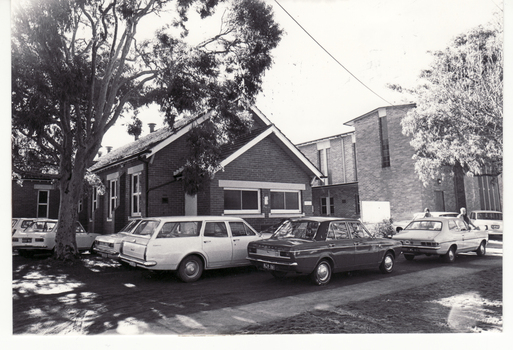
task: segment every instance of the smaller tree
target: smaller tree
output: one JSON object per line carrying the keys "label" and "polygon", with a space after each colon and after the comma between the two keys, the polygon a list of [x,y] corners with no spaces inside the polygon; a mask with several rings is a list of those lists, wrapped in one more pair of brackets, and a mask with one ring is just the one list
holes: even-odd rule
{"label": "smaller tree", "polygon": [[430,68],[422,72],[423,84],[410,91],[416,98],[417,108],[412,110],[402,121],[403,133],[412,137],[411,144],[415,150],[416,171],[423,182],[439,177],[444,168],[457,169],[468,175],[490,174],[497,175],[502,173],[503,145],[503,32],[501,20],[485,28],[480,26],[456,37],[445,50],[433,52],[434,59]]}

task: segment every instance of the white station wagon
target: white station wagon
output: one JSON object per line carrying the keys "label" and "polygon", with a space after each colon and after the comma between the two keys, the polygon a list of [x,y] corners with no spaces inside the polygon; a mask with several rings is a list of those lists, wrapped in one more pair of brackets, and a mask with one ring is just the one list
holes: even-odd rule
{"label": "white station wagon", "polygon": [[214,269],[241,266],[251,264],[247,258],[247,246],[249,242],[261,239],[258,233],[247,223],[242,218],[219,216],[185,216],[183,217],[159,217],[143,219],[129,237],[125,237],[121,246],[119,258],[130,265],[152,270],[167,270],[176,271],[180,279],[185,282],[194,282],[200,278],[204,269]]}

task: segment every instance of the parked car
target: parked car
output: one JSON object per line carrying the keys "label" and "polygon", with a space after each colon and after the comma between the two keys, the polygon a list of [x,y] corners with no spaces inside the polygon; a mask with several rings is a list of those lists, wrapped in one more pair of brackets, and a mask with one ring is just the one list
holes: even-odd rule
{"label": "parked car", "polygon": [[478,226],[487,231],[489,235],[489,239],[497,239],[502,240],[503,232],[503,216],[502,212],[498,211],[484,210],[475,210],[470,213],[469,217],[472,222],[475,226]]}
{"label": "parked car", "polygon": [[401,253],[401,243],[385,238],[372,236],[366,228],[360,221],[353,219],[326,217],[309,217],[303,218],[291,219],[280,227],[271,238],[264,240],[248,243],[248,260],[258,268],[270,271],[275,278],[283,278],[287,273],[291,272],[310,275],[313,282],[318,285],[325,285],[330,281],[332,273],[370,268],[378,268],[384,273],[391,273],[394,267],[395,260]]}
{"label": "parked car", "polygon": [[121,244],[124,238],[131,234],[136,228],[142,219],[136,219],[131,221],[117,233],[107,235],[103,235],[97,236],[94,242],[93,249],[96,253],[100,254],[103,257],[113,258],[118,259],[120,250]]}
{"label": "parked car", "polygon": [[19,230],[23,230],[30,226],[30,225],[34,220],[38,220],[34,218],[12,218],[12,235],[13,235]]}
{"label": "parked car", "polygon": [[[12,244],[13,250],[17,250],[20,255],[25,256],[30,256],[37,252],[52,252],[55,246],[55,240],[58,224],[58,220],[50,219],[36,219],[28,228],[23,231],[17,231],[12,237]],[[76,240],[78,251],[92,251],[93,242],[99,234],[97,233],[87,233],[79,222],[76,223]]]}
{"label": "parked car", "polygon": [[455,217],[432,217],[413,220],[405,229],[393,237],[392,239],[402,242],[403,248],[403,254],[407,260],[413,260],[416,255],[437,255],[443,257],[446,262],[453,262],[457,254],[461,252],[476,252],[478,256],[483,256],[486,252],[486,245],[488,241],[488,232],[481,230],[471,229],[462,219]]}
{"label": "parked car", "polygon": [[246,222],[240,218],[224,216],[184,216],[182,217],[159,217],[143,219],[131,235],[123,240],[119,256],[121,260],[131,265],[151,270],[165,270],[176,271],[179,278],[185,282],[194,282],[201,277],[203,270],[215,269],[248,265],[251,263],[247,259],[247,246],[249,242],[261,239],[256,231]]}
{"label": "parked car", "polygon": [[[425,212],[418,212],[413,215],[413,219],[411,220],[406,220],[395,222],[393,224],[397,233],[401,232],[411,221],[416,219],[423,218],[425,214]],[[430,212],[432,218],[433,217],[456,217],[460,214],[456,212]]]}

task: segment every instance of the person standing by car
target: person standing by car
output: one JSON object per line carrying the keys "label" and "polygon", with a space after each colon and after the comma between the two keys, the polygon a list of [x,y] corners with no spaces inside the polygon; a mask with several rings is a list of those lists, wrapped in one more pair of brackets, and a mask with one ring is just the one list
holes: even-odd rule
{"label": "person standing by car", "polygon": [[464,219],[462,220],[468,225],[474,228],[474,229],[478,229],[477,228],[470,220],[467,214],[466,208],[462,207],[460,210],[460,215],[459,213],[458,218]]}
{"label": "person standing by car", "polygon": [[424,218],[430,217],[432,216],[430,212],[429,208],[425,208],[424,214]]}

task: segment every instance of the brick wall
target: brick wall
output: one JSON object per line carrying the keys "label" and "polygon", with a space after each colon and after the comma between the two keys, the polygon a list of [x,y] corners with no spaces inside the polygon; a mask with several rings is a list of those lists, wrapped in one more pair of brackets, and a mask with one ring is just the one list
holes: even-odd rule
{"label": "brick wall", "polygon": [[[358,183],[351,183],[349,184],[341,184],[337,185],[313,187],[312,192],[314,208],[314,212],[313,215],[318,216],[328,216],[352,218],[359,218],[360,216],[357,212]],[[334,213],[327,215],[321,213],[321,198],[327,198],[333,198],[334,204]]]}
{"label": "brick wall", "polygon": [[[263,140],[246,152],[227,165],[223,170],[216,173],[211,186],[210,191],[211,215],[222,215],[224,211],[224,195],[223,188],[217,186],[219,180],[229,180],[305,184],[307,190],[301,191],[303,211],[307,215],[313,215],[313,208],[310,206],[304,206],[304,201],[312,201],[312,191],[310,185],[311,178],[305,168],[293,157],[276,142],[271,135]],[[269,217],[265,215],[267,217],[251,217],[243,216],[254,228],[258,230],[262,227],[268,226],[276,223],[282,220],[282,217]],[[265,188],[261,190],[261,203],[263,203],[263,197],[270,196],[270,190]],[[268,209],[263,208],[264,213],[268,214]]]}
{"label": "brick wall", "polygon": [[[37,217],[38,203],[38,189],[34,187],[38,185],[50,186],[52,182],[41,180],[24,180],[21,187],[16,181],[12,181],[12,185],[11,189],[12,193],[12,214],[11,212],[13,218],[20,217],[32,218]],[[48,217],[57,220],[58,216],[60,197],[59,190],[54,186],[52,187],[55,189],[49,190],[49,206]]]}
{"label": "brick wall", "polygon": [[447,173],[439,185],[436,178],[424,186],[415,172],[414,162],[412,158],[414,151],[410,143],[410,138],[402,134],[401,120],[412,107],[410,105],[385,108],[388,127],[390,154],[390,167],[382,168],[379,129],[379,116],[377,110],[354,122],[355,129],[359,192],[361,201],[390,201],[391,215],[395,220],[410,219],[413,213],[423,211],[426,206],[435,212],[435,191],[443,191],[446,212],[456,210],[455,204],[454,185],[451,177]]}

